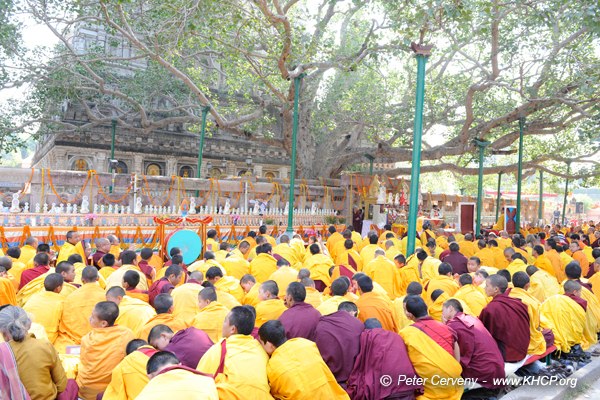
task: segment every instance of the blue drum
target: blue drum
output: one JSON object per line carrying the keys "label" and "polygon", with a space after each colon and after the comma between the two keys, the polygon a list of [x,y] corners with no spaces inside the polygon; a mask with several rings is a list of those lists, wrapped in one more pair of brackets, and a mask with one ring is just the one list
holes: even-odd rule
{"label": "blue drum", "polygon": [[184,263],[188,265],[196,261],[200,254],[203,246],[201,239],[196,232],[189,230],[179,230],[170,234],[166,239],[167,244],[166,249],[167,254],[169,255],[172,248],[177,247],[181,249]]}

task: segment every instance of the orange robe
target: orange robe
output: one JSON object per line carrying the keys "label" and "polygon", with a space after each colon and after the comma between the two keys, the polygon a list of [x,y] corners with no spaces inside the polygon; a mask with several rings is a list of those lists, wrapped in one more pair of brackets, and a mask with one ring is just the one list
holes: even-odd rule
{"label": "orange robe", "polygon": [[397,332],[397,323],[394,319],[390,300],[373,292],[363,293],[356,302],[359,312],[358,318],[363,322],[370,318],[377,318],[384,329],[394,332]]}
{"label": "orange robe", "polygon": [[95,400],[97,395],[105,390],[111,381],[112,372],[125,356],[126,344],[134,338],[133,332],[125,327],[116,325],[111,327],[94,329],[82,338],[81,343],[80,363],[76,381],[79,387],[79,396],[84,400]]}
{"label": "orange robe", "polygon": [[55,346],[60,353],[65,353],[65,346],[75,345],[79,345],[83,336],[92,330],[92,328],[89,323],[89,319],[96,304],[105,300],[105,291],[96,283],[86,283],[65,298],[64,306],[59,327],[59,333]]}
{"label": "orange robe", "polygon": [[17,305],[16,294],[14,284],[8,279],[0,276],[0,305],[9,304],[15,306]]}

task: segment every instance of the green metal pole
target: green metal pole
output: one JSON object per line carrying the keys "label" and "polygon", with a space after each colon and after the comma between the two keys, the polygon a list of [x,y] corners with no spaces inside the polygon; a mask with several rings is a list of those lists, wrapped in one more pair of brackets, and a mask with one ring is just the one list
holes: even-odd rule
{"label": "green metal pole", "polygon": [[539,194],[538,215],[538,224],[543,218],[543,205],[544,207],[543,198],[543,170],[539,170]]}
{"label": "green metal pole", "polygon": [[[569,182],[569,178],[567,177],[565,185],[565,189],[563,201],[562,222],[563,227],[566,223],[566,212],[567,198]],[[570,173],[570,169],[571,161],[567,162],[567,176],[569,175]]]}
{"label": "green metal pole", "polygon": [[479,149],[479,160],[478,183],[478,190],[476,208],[476,218],[475,235],[480,234],[481,226],[481,217],[483,201],[483,167],[485,148],[491,143],[487,141],[483,141],[476,139],[475,142]]}
{"label": "green metal pole", "polygon": [[521,198],[522,176],[522,171],[523,149],[523,140],[525,124],[525,117],[521,117],[519,120],[519,138],[518,161],[518,174],[517,181],[516,216],[516,233],[519,233],[521,228]]}
{"label": "green metal pole", "polygon": [[372,176],[373,175],[373,171],[374,159],[371,158],[370,160],[369,173]]}
{"label": "green metal pole", "polygon": [[294,204],[295,196],[294,192],[295,186],[296,164],[297,138],[299,115],[299,111],[298,110],[299,106],[300,84],[305,75],[304,72],[298,76],[294,78],[294,101],[293,116],[292,139],[291,167],[290,176],[289,198],[288,200],[289,204],[288,217],[288,221],[286,233],[293,234],[293,222]]}
{"label": "green metal pole", "polygon": [[[206,124],[207,115],[210,110],[210,106],[203,106],[201,109],[201,127],[199,147],[198,151],[197,170],[197,178],[201,178],[201,170],[203,155],[203,150],[205,134]],[[199,190],[196,191],[196,197],[200,196],[199,195]]]}
{"label": "green metal pole", "polygon": [[111,157],[109,162],[110,162],[112,177],[111,184],[109,188],[109,193],[113,193],[114,179],[115,167],[115,163],[111,160],[114,160],[115,146],[115,141],[117,120],[112,118],[111,124]]}
{"label": "green metal pole", "polygon": [[499,218],[500,208],[501,194],[500,189],[501,191],[502,172],[499,172],[498,177],[497,197],[496,204],[496,214],[495,218],[496,222],[497,222]]}
{"label": "green metal pole", "polygon": [[415,115],[413,133],[413,146],[411,176],[409,206],[407,252],[406,256],[413,254],[415,249],[416,235],[416,228],[418,209],[418,198],[421,156],[422,131],[423,121],[423,112],[425,89],[425,81],[426,63],[427,59],[430,54],[430,48],[424,48],[413,43],[413,50],[416,54],[417,64],[417,75],[416,94]]}

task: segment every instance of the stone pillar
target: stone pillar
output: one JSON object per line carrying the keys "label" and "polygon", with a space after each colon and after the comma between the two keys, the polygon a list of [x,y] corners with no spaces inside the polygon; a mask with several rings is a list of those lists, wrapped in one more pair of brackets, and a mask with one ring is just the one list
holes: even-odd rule
{"label": "stone pillar", "polygon": [[93,157],[94,161],[94,165],[90,167],[98,172],[109,172],[107,157],[106,153],[102,152],[96,152]]}
{"label": "stone pillar", "polygon": [[174,157],[168,157],[166,161],[166,173],[165,175],[169,177],[173,175],[177,175],[177,159]]}
{"label": "stone pillar", "polygon": [[263,170],[262,165],[254,165],[254,175],[258,177],[262,177],[263,173]]}
{"label": "stone pillar", "polygon": [[131,172],[139,174],[143,174],[143,156],[138,154],[136,154],[135,156],[134,154],[134,159],[132,169],[133,169]]}
{"label": "stone pillar", "polygon": [[287,179],[290,177],[288,176],[289,170],[287,166],[286,166],[279,168],[279,178],[282,179]]}

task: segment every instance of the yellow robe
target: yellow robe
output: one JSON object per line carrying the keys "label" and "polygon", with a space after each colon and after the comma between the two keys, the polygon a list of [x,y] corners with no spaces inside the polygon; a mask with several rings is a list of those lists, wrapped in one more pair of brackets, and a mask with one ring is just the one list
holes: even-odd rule
{"label": "yellow robe", "polygon": [[55,343],[55,347],[59,353],[64,353],[66,346],[75,345],[79,345],[83,336],[92,330],[92,328],[89,323],[89,319],[95,306],[98,302],[105,301],[105,291],[96,283],[86,283],[65,298],[64,305],[59,327],[58,337]]}
{"label": "yellow robe", "polygon": [[[341,241],[337,242],[334,248],[335,259],[334,257],[333,260],[334,258],[336,264],[344,264],[348,262],[344,258],[346,251],[345,244],[345,240]],[[356,241],[353,246],[352,250],[358,251],[358,247],[356,243]]]}
{"label": "yellow robe", "polygon": [[302,260],[303,256],[297,253],[296,249],[287,243],[281,243],[274,247],[272,251],[273,254],[276,254],[285,259],[290,263],[291,267],[295,268],[299,268],[302,264]]}
{"label": "yellow robe", "polygon": [[449,246],[449,244],[446,236],[442,235],[441,235],[436,238],[436,245],[444,250],[447,250]]}
{"label": "yellow robe", "polygon": [[151,319],[136,332],[134,333],[136,338],[141,339],[148,341],[148,337],[151,330],[155,326],[160,324],[168,326],[175,333],[188,327],[183,321],[175,317],[171,314],[166,313],[162,313],[157,315]]}
{"label": "yellow robe", "polygon": [[[180,400],[195,400],[199,399],[208,400],[219,400],[219,393],[214,381],[212,378],[201,375],[182,369],[175,369],[158,375],[148,383],[137,397],[136,400],[163,400],[169,398]],[[222,400],[228,397],[221,397]]]}
{"label": "yellow robe", "polygon": [[267,366],[267,373],[272,395],[278,399],[312,400],[317,399],[339,400],[350,399],[346,392],[338,383],[328,367],[323,360],[315,343],[303,338],[294,338],[287,341],[272,353]]}
{"label": "yellow robe", "polygon": [[569,263],[574,260],[573,259],[571,256],[563,251],[563,252],[558,253],[561,260],[562,265],[561,266],[563,271],[568,263]]}
{"label": "yellow robe", "polygon": [[360,256],[362,260],[363,269],[367,264],[375,258],[375,251],[380,250],[382,250],[382,248],[376,244],[370,244],[366,246],[360,251]]}
{"label": "yellow robe", "polygon": [[429,256],[423,262],[421,268],[422,279],[422,283],[425,285],[432,279],[437,276],[439,276],[438,268],[441,263],[439,259]]}
{"label": "yellow robe", "polygon": [[35,294],[30,298],[24,306],[23,309],[33,317],[32,321],[41,324],[44,328],[50,342],[53,343],[57,340],[60,321],[64,305],[64,297],[57,293],[47,291],[43,291]]}
{"label": "yellow robe", "polygon": [[[103,400],[135,400],[150,380],[146,372],[146,367],[149,357],[141,351],[134,351],[125,357],[112,372],[111,380],[103,396]],[[151,346],[142,346],[142,348],[153,349]]]}
{"label": "yellow robe", "polygon": [[428,312],[431,317],[439,322],[442,322],[443,305],[447,300],[451,299],[455,299],[460,302],[463,309],[463,313],[470,315],[474,315],[468,305],[462,300],[455,297],[450,297],[447,293],[443,293],[428,307]]}
{"label": "yellow robe", "polygon": [[319,291],[312,287],[305,287],[306,291],[306,297],[305,302],[312,305],[315,309],[319,307],[322,303],[323,301],[323,297],[321,293]]}
{"label": "yellow robe", "polygon": [[338,232],[334,232],[334,233],[330,235],[326,242],[326,246],[328,251],[332,258],[336,258],[336,254],[334,252],[334,247],[338,241],[340,241],[344,239],[342,235]]}
{"label": "yellow robe", "polygon": [[255,326],[260,328],[264,323],[270,320],[275,320],[279,318],[283,312],[287,309],[282,300],[278,299],[270,299],[259,302],[256,308],[256,317]]}
{"label": "yellow robe", "polygon": [[15,287],[15,291],[19,289],[19,285],[22,273],[24,271],[27,269],[25,264],[15,259],[11,258],[12,262],[12,266],[9,272],[9,273],[13,278],[13,283]]}
{"label": "yellow robe", "polygon": [[567,353],[570,351],[571,347],[577,344],[584,345],[584,339],[583,334],[586,318],[586,314],[582,307],[573,300],[563,295],[556,294],[548,298],[541,304],[540,311],[540,320],[542,328],[551,329],[555,339],[554,343],[558,350]]}
{"label": "yellow robe", "polygon": [[440,289],[447,293],[451,298],[459,290],[459,286],[454,279],[446,275],[437,275],[428,282],[426,291],[427,295],[426,302],[428,305],[431,304],[431,295],[435,290]]}
{"label": "yellow robe", "polygon": [[479,249],[476,243],[471,241],[462,241],[458,243],[459,245],[459,249],[460,253],[464,255],[465,257],[469,258],[475,255]]}
{"label": "yellow robe", "polygon": [[550,275],[556,278],[556,274],[553,265],[545,254],[541,254],[536,258],[534,263],[533,265],[537,267],[537,268],[545,271]]}
{"label": "yellow robe", "polygon": [[279,290],[279,298],[285,297],[287,288],[291,282],[298,282],[298,271],[290,267],[285,266],[279,268],[274,272],[270,275],[269,280],[273,280],[277,283]]}
{"label": "yellow robe", "polygon": [[334,264],[333,260],[328,256],[321,253],[318,253],[307,258],[302,267],[310,270],[310,278],[314,281],[319,280],[323,281],[329,287],[331,283],[331,279],[329,275],[329,270]]}
{"label": "yellow robe", "polygon": [[256,308],[256,306],[260,301],[258,297],[260,285],[261,284],[257,283],[244,295],[242,302],[243,305],[250,305]]}
{"label": "yellow robe", "polygon": [[436,342],[419,329],[412,326],[408,326],[401,331],[400,335],[403,339],[407,348],[408,355],[418,376],[426,379],[424,386],[424,394],[416,399],[442,399],[447,400],[460,399],[464,390],[462,385],[448,386],[433,384],[444,378],[459,378],[462,372],[462,368],[459,362]]}
{"label": "yellow robe", "polygon": [[385,253],[386,258],[391,261],[393,262],[396,256],[400,255],[401,254],[399,250],[395,247],[393,246],[389,248],[388,248]]}
{"label": "yellow robe", "polygon": [[8,278],[0,277],[0,305],[4,305],[8,304],[16,306],[17,304],[16,294],[14,284]]}
{"label": "yellow robe", "polygon": [[235,297],[227,292],[221,291],[217,288],[216,292],[217,296],[217,300],[226,307],[230,309],[231,309],[237,306],[242,306],[241,302],[237,301]]}
{"label": "yellow robe", "polygon": [[187,283],[175,288],[171,293],[173,300],[173,315],[183,321],[189,326],[192,322],[199,310],[198,303],[198,294],[203,288],[200,284],[194,283]]}
{"label": "yellow robe", "polygon": [[328,315],[338,311],[338,308],[341,303],[349,300],[343,296],[333,296],[323,301],[321,305],[317,307],[317,311],[319,311],[323,316]]}
{"label": "yellow robe", "polygon": [[215,253],[219,250],[219,243],[215,240],[211,238],[207,238],[206,240],[205,249],[203,250],[208,251]]}
{"label": "yellow robe", "polygon": [[226,258],[229,253],[228,251],[224,250],[219,250],[215,252],[215,260],[220,263],[222,264],[222,263]]}
{"label": "yellow robe", "polygon": [[219,302],[218,301],[214,301],[198,312],[190,325],[204,331],[211,339],[215,343],[219,341],[222,337],[222,331],[223,323],[230,310]]}
{"label": "yellow robe", "polygon": [[528,291],[536,298],[543,303],[547,298],[560,292],[561,288],[555,278],[551,276],[546,272],[542,270],[538,270],[537,272],[530,277],[530,287]]}
{"label": "yellow robe", "polygon": [[[140,279],[139,283],[136,287],[136,289],[141,290],[148,291],[148,282],[146,277],[144,273],[137,266],[133,265],[123,265],[112,273],[106,280],[106,288],[109,289],[115,286],[123,287],[123,278],[126,272],[130,270],[136,271],[140,275]],[[156,279],[160,279],[157,275]]]}
{"label": "yellow robe", "polygon": [[592,286],[592,290],[600,302],[600,272],[596,272],[590,277],[588,281]]}
{"label": "yellow robe", "polygon": [[123,326],[116,325],[111,327],[94,329],[83,337],[81,341],[81,346],[80,363],[76,381],[79,387],[79,397],[85,400],[95,400],[97,395],[106,389],[111,380],[112,372],[125,356],[126,344],[134,338],[133,332],[129,329]]}
{"label": "yellow robe", "polygon": [[525,262],[520,259],[515,259],[507,266],[506,270],[510,272],[511,276],[513,275],[517,272],[526,272],[527,264],[525,264]]}
{"label": "yellow robe", "polygon": [[376,282],[380,284],[385,290],[390,299],[394,299],[401,295],[400,290],[401,285],[400,282],[400,277],[397,272],[397,268],[394,262],[390,261],[386,256],[378,256],[372,260],[372,261],[365,265],[363,271]]}
{"label": "yellow robe", "polygon": [[116,321],[116,325],[121,325],[129,328],[132,332],[136,332],[142,328],[146,323],[156,316],[156,311],[144,301],[127,296],[124,296],[119,305],[119,315]]}
{"label": "yellow robe", "polygon": [[[400,244],[400,252],[406,256],[407,254],[408,237],[406,236],[401,239]],[[418,248],[426,249],[426,247],[419,238],[415,238],[415,249]]]}
{"label": "yellow robe", "polygon": [[395,321],[396,319],[398,329],[397,332],[398,333],[407,326],[411,325],[413,323],[406,315],[404,309],[403,301],[406,296],[402,296],[395,299],[392,303],[392,310]]}
{"label": "yellow robe", "polygon": [[495,265],[496,263],[496,258],[493,251],[488,247],[481,249],[474,254],[474,256],[479,258],[482,266],[486,266],[490,267],[499,268]]}
{"label": "yellow robe", "polygon": [[586,321],[586,328],[584,331],[584,337],[587,345],[586,349],[597,343],[597,334],[600,330],[600,303],[594,294],[585,287],[581,291],[581,297],[587,302]]}
{"label": "yellow robe", "polygon": [[21,247],[21,254],[18,261],[26,265],[27,264],[32,260],[37,253],[37,250],[33,247],[29,245],[25,245]]}
{"label": "yellow robe", "polygon": [[120,254],[122,249],[121,249],[120,245],[111,245],[111,247],[109,251],[109,253],[114,255],[115,257],[115,259],[119,259]]}
{"label": "yellow robe", "polygon": [[560,283],[565,279],[566,279],[566,275],[563,268],[560,256],[556,250],[552,249],[544,253],[550,261],[554,270],[554,275]]}
{"label": "yellow robe", "polygon": [[[267,375],[267,365],[269,357],[258,341],[251,336],[237,334],[224,339],[226,343],[226,353],[224,361],[224,373],[218,375],[215,379],[218,388],[223,385],[231,387],[244,395],[243,399],[271,399]],[[197,370],[212,376],[216,373],[221,361],[222,346],[220,342],[212,346],[199,361]],[[220,397],[223,399],[228,397]]]}
{"label": "yellow robe", "polygon": [[221,262],[221,264],[226,271],[228,275],[233,277],[237,279],[241,279],[244,275],[249,273],[249,267],[250,263],[242,257],[230,256]]}
{"label": "yellow robe", "polygon": [[415,257],[411,257],[405,266],[397,270],[399,285],[397,289],[401,296],[406,295],[408,285],[412,282],[417,282],[422,283],[422,279],[419,275],[419,260]]}
{"label": "yellow robe", "polygon": [[490,247],[491,252],[494,256],[494,266],[499,269],[506,269],[509,264],[508,259],[507,261],[504,255],[503,250],[498,247]]}
{"label": "yellow robe", "polygon": [[261,253],[254,258],[250,264],[250,273],[255,277],[256,281],[262,283],[269,279],[270,275],[277,270],[277,261],[274,257],[269,254],[265,253]]}
{"label": "yellow robe", "polygon": [[240,285],[239,280],[233,277],[229,276],[224,276],[215,282],[214,285],[217,291],[223,292],[227,293],[231,295],[239,302],[243,301],[244,293],[243,289]]}
{"label": "yellow robe", "polygon": [[[195,262],[188,267],[188,272],[201,271],[204,277],[209,268],[213,267],[217,267],[221,269],[223,275],[228,275],[226,270],[217,260],[211,259],[209,260],[199,260]],[[164,276],[165,272],[166,272],[166,268],[162,268],[156,278],[157,280]]]}
{"label": "yellow robe", "polygon": [[337,256],[335,264],[338,265],[345,265],[353,267],[348,258],[351,257],[356,265],[356,271],[362,271],[364,264],[363,260],[359,253],[353,249],[349,249],[351,250],[346,250],[342,253]]}
{"label": "yellow robe", "polygon": [[56,265],[63,261],[65,261],[73,254],[79,254],[82,258],[83,261],[85,261],[87,257],[86,257],[84,249],[81,240],[74,245],[70,243],[65,241],[65,242],[60,248],[58,256],[56,260]]}
{"label": "yellow robe", "polygon": [[512,288],[509,294],[509,297],[520,299],[528,307],[528,311],[530,323],[530,341],[528,349],[528,354],[533,355],[542,355],[546,350],[546,343],[540,327],[540,310],[541,304],[538,299],[525,290],[520,288]]}
{"label": "yellow robe", "polygon": [[462,301],[467,304],[471,311],[473,315],[478,317],[483,309],[488,303],[486,296],[479,290],[471,284],[468,284],[463,286],[455,293],[453,297]]}

